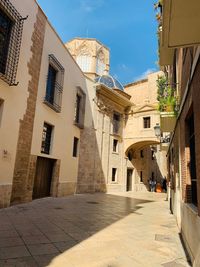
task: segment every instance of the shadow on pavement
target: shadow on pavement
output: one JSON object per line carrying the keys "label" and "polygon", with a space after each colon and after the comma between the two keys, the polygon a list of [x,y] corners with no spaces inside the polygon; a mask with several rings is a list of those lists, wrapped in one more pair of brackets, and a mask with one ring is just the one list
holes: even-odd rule
{"label": "shadow on pavement", "polygon": [[151,201],[107,194],[87,194],[85,195],[79,195],[62,198],[48,198],[36,200],[30,203],[15,206],[0,210],[0,266],[18,266],[46,266],[58,255],[90,237],[105,228],[122,219],[132,213],[139,215],[138,211],[144,203],[153,202]]}

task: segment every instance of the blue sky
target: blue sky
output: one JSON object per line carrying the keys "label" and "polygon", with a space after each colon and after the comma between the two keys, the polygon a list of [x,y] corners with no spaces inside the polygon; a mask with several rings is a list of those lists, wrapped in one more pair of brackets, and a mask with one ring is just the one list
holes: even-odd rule
{"label": "blue sky", "polygon": [[38,0],[38,2],[63,41],[66,42],[75,37],[88,37],[97,39],[110,48],[110,73],[117,78],[124,84],[132,82],[139,79],[144,78],[147,73],[157,70],[157,47],[156,26],[155,13],[153,7],[155,0],[69,0]]}

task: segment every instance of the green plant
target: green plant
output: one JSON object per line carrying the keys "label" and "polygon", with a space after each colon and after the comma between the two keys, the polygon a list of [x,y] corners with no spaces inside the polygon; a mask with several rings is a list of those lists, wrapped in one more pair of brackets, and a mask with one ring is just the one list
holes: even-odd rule
{"label": "green plant", "polygon": [[158,107],[159,111],[163,112],[165,111],[170,112],[174,112],[175,116],[177,113],[177,104],[178,100],[175,94],[175,89],[169,86],[167,82],[167,78],[163,75],[162,76],[158,76],[157,83],[158,90],[157,91],[157,100],[159,101],[159,105]]}

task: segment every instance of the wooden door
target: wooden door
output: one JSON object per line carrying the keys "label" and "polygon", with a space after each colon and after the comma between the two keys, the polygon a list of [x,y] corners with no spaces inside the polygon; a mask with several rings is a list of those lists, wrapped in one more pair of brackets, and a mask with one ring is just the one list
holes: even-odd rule
{"label": "wooden door", "polygon": [[127,169],[127,191],[132,191],[132,178],[133,170],[131,169]]}
{"label": "wooden door", "polygon": [[46,197],[49,196],[50,196],[51,183],[52,179],[52,174],[55,160],[42,157],[39,157],[37,158],[36,171],[34,183],[33,192],[33,199]]}

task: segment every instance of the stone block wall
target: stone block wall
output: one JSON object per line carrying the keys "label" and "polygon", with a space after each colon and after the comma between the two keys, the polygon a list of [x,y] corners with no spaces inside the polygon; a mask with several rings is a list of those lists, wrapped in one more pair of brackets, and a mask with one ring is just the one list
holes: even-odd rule
{"label": "stone block wall", "polygon": [[32,36],[32,47],[31,45],[32,56],[29,61],[27,65],[30,77],[29,83],[27,88],[28,94],[26,111],[23,117],[20,121],[19,132],[15,163],[13,179],[13,183],[11,199],[11,204],[22,203],[31,197],[27,194],[27,187],[29,188],[28,178],[29,176],[29,166],[33,163],[30,163],[31,159],[30,156],[32,140],[33,128],[35,114],[36,104],[41,63],[43,48],[44,38],[45,32],[46,18],[38,6],[38,11],[34,28]]}

